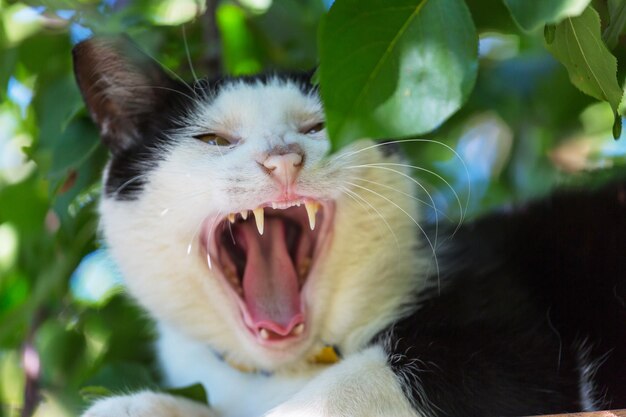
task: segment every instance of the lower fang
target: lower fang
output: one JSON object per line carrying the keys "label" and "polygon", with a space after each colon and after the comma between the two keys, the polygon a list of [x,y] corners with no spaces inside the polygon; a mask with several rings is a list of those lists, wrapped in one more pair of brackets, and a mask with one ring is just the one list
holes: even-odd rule
{"label": "lower fang", "polygon": [[260,337],[265,340],[269,340],[270,334],[269,336],[269,332],[264,328],[261,328],[260,332],[259,333]]}
{"label": "lower fang", "polygon": [[302,323],[300,323],[293,329],[292,334],[296,336],[298,336],[302,334],[304,330],[304,324]]}

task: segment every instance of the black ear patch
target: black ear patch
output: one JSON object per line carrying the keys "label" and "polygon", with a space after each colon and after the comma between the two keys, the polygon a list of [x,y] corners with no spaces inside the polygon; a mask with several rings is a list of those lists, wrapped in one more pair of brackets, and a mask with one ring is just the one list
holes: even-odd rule
{"label": "black ear patch", "polygon": [[170,78],[158,63],[143,52],[126,36],[94,38],[81,42],[73,48],[74,68],[76,79],[91,116],[99,127],[103,142],[116,154],[132,148],[144,139],[143,126],[149,118],[165,108],[172,95],[181,93],[179,84]]}

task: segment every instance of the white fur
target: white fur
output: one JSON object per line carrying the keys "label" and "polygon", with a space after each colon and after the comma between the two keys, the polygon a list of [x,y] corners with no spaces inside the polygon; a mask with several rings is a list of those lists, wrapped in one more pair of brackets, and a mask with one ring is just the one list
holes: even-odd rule
{"label": "white fur", "polygon": [[147,391],[134,394],[107,398],[97,401],[82,417],[217,417],[214,413],[207,408],[195,402],[182,398],[176,397],[166,394],[160,394]]}
{"label": "white fur", "polygon": [[[414,252],[419,243],[417,228],[407,213],[417,219],[418,206],[409,196],[415,191],[408,177],[366,165],[386,159],[368,140],[357,143],[337,155],[326,157],[329,146],[325,131],[312,135],[297,133],[301,125],[324,119],[318,97],[304,94],[292,84],[277,79],[266,84],[233,84],[212,100],[201,103],[188,113],[188,129],[178,134],[163,151],[164,160],[150,173],[140,198],[129,202],[104,197],[101,204],[102,231],[112,253],[124,273],[129,291],[162,325],[163,333],[159,351],[167,379],[174,385],[202,381],[223,417],[253,416],[289,398],[313,377],[310,383],[271,416],[297,415],[285,411],[325,393],[322,384],[351,393],[350,385],[360,381],[357,368],[362,364],[367,375],[382,377],[389,392],[373,381],[352,387],[366,400],[380,399],[382,408],[397,402],[398,412],[405,410],[390,370],[381,362],[380,353],[360,353],[372,337],[396,319],[422,282],[414,275],[424,267]],[[203,221],[257,206],[278,192],[275,182],[257,166],[272,146],[297,143],[305,150],[305,163],[296,185],[299,193],[321,200],[333,200],[336,207],[332,241],[309,276],[305,292],[308,332],[305,341],[289,349],[277,350],[260,346],[240,322],[238,308],[198,251],[198,232]],[[314,378],[320,367],[308,365],[305,359],[326,344],[338,345],[346,360]],[[231,361],[276,372],[271,378],[240,374],[216,360],[211,351],[220,352]],[[193,139],[193,135],[218,131],[240,139],[233,148],[212,146]],[[336,396],[328,406],[336,410],[319,416],[370,415],[358,407],[346,415]],[[237,411],[233,408],[235,402],[250,402]],[[372,189],[367,191],[349,183]]]}
{"label": "white fur", "polygon": [[352,356],[341,363],[326,370],[319,376],[311,381],[307,386],[287,402],[268,413],[265,417],[391,417],[419,417],[405,396],[398,380],[387,364],[386,357],[381,346],[374,346]]}
{"label": "white fur", "polygon": [[168,386],[179,387],[201,382],[207,390],[212,408],[221,416],[236,417],[258,416],[292,397],[297,392],[315,375],[323,368],[286,375],[275,374],[270,376],[257,373],[243,373],[231,367],[217,356],[210,348],[186,337],[172,329],[161,325],[159,331],[161,335],[157,346],[162,368],[167,377],[165,382]]}

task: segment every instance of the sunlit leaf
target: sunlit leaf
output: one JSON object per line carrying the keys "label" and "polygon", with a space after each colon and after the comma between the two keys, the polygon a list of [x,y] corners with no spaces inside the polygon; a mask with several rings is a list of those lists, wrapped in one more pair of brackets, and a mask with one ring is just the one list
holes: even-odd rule
{"label": "sunlit leaf", "polygon": [[19,351],[15,350],[9,351],[0,351],[0,415],[5,407],[16,408],[20,408],[23,403],[23,392],[25,381],[25,376],[22,370]]}
{"label": "sunlit leaf", "polygon": [[567,69],[572,83],[586,94],[609,103],[616,114],[624,92],[617,82],[617,60],[607,48],[602,40],[600,30],[600,20],[596,11],[589,7],[582,15],[566,19],[557,25],[554,41],[546,46],[550,51]]}
{"label": "sunlit leaf", "polygon": [[217,11],[217,22],[219,27],[223,34],[222,39],[223,46],[222,57],[227,73],[233,75],[243,75],[255,73],[261,71],[261,60],[258,43],[248,27],[244,11],[235,5],[225,4],[219,7]]}
{"label": "sunlit leaf", "polygon": [[477,67],[477,35],[467,8],[462,0],[399,0],[392,2],[380,0],[337,0],[320,28],[320,77],[321,93],[326,112],[328,130],[335,148],[362,137],[382,138],[422,134],[436,128],[462,105],[474,85]]}
{"label": "sunlit leaf", "polygon": [[523,29],[529,31],[539,28],[548,23],[557,23],[567,17],[580,15],[590,2],[590,0],[538,0],[534,1],[526,0],[503,0],[511,12],[512,16]]}
{"label": "sunlit leaf", "polygon": [[83,399],[87,402],[91,402],[99,399],[115,395],[111,390],[106,388],[102,386],[86,386],[80,389],[79,393]]}

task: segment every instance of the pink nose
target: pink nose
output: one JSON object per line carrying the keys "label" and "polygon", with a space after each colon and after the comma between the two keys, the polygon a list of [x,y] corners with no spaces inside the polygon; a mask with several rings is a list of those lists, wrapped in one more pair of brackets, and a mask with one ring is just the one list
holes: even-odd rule
{"label": "pink nose", "polygon": [[264,160],[262,164],[269,173],[279,182],[285,186],[292,185],[296,179],[302,166],[303,158],[303,153],[299,150],[292,148],[285,153],[279,149],[270,153],[268,157]]}

